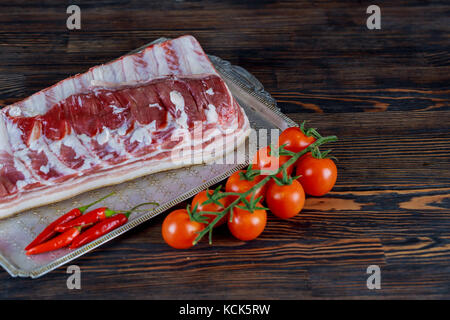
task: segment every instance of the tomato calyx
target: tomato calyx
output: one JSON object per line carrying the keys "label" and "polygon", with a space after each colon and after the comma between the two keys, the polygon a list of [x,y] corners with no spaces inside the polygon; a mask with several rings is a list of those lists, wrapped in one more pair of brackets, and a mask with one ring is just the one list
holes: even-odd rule
{"label": "tomato calyx", "polygon": [[209,189],[207,189],[206,196],[209,199],[202,204],[205,205],[212,203],[217,204],[219,207],[224,208],[224,205],[219,200],[225,197],[221,194],[221,192],[222,186],[218,186],[216,189],[215,188],[211,194],[209,191]]}
{"label": "tomato calyx", "polygon": [[283,170],[283,178],[279,178],[275,176],[273,177],[272,178],[277,185],[281,186],[290,185],[292,184],[294,180],[296,180],[302,176],[300,175],[298,175],[293,177],[287,174],[286,170]]}
{"label": "tomato calyx", "polygon": [[253,169],[253,164],[249,164],[247,170],[242,170],[244,171],[239,172],[239,176],[241,180],[254,181],[255,178],[261,174],[261,170],[259,170]]}
{"label": "tomato calyx", "polygon": [[332,156],[330,156],[331,149],[321,152],[319,148],[320,147],[316,147],[311,150],[311,156],[316,159],[332,159],[338,161],[338,160],[336,157]]}
{"label": "tomato calyx", "polygon": [[[272,178],[277,184],[281,186],[284,185],[291,185],[293,180],[297,180],[300,176],[291,177],[287,172],[288,168],[287,166],[282,166],[281,168],[282,176],[281,178],[277,176],[272,176]],[[285,149],[286,144],[284,144],[277,148],[275,149],[278,151],[272,151],[276,148],[273,148],[270,151],[275,153],[271,155],[278,156],[288,156],[293,157],[297,156],[297,153],[290,151]]]}
{"label": "tomato calyx", "polygon": [[208,219],[199,213],[200,213],[198,210],[198,204],[194,205],[194,207],[191,207],[191,205],[189,203],[186,208],[188,214],[191,221],[194,221],[200,223],[207,223],[208,221]]}
{"label": "tomato calyx", "polygon": [[305,130],[305,125],[307,121],[308,120],[305,120],[301,123],[300,128],[300,129],[304,135],[305,134],[308,137],[314,136],[313,137],[317,139],[323,138],[322,137],[315,128],[309,128]]}
{"label": "tomato calyx", "polygon": [[[205,214],[216,216],[220,215],[220,212],[208,211],[202,211],[198,210],[198,202],[192,208],[190,204],[186,207],[187,211],[191,220],[196,222],[208,224],[208,219]],[[203,206],[213,203],[217,205],[221,208],[225,208],[224,204],[218,200],[226,197],[227,195],[220,191],[223,186],[218,186],[211,194],[209,189],[207,189],[205,195],[209,199],[202,203]]]}
{"label": "tomato calyx", "polygon": [[272,149],[271,148],[271,153],[273,152],[272,156],[292,156],[290,157],[296,156],[296,152],[293,152],[286,149],[284,148],[288,145],[287,144],[284,144],[279,147],[276,151],[272,151]]}
{"label": "tomato calyx", "polygon": [[[251,212],[249,213],[253,213],[256,210],[268,210],[268,208],[262,207],[256,205],[260,204],[260,200],[262,199],[262,196],[259,197],[255,199],[253,194],[250,200],[245,199],[247,198],[242,199],[243,206],[239,204],[236,205],[236,207]],[[232,215],[231,213],[230,222],[232,219]]]}

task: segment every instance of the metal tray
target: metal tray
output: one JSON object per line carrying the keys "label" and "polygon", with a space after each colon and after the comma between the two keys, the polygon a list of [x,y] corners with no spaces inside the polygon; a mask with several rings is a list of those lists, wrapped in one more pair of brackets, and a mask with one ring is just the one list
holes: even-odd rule
{"label": "metal tray", "polygon": [[[243,164],[218,164],[198,165],[154,174],[125,183],[92,191],[62,202],[34,209],[0,221],[0,265],[12,276],[37,278],[81,256],[165,211],[177,204],[193,196],[202,190],[223,180],[236,171],[245,167],[248,163],[248,153]],[[91,243],[73,251],[64,249],[34,256],[25,256],[24,247],[51,222],[72,208],[81,206],[107,194],[113,191],[117,192],[115,196],[104,201],[101,205],[119,209],[126,209],[144,201],[157,201],[161,205],[152,211],[140,211],[132,214],[128,223]],[[253,129],[283,129],[297,124],[280,112],[276,105],[276,101],[264,89],[261,83],[253,76],[241,67],[235,66],[215,56],[209,56],[214,65],[228,85],[233,95],[246,112]],[[154,43],[168,40],[161,38],[129,53],[134,53]]]}

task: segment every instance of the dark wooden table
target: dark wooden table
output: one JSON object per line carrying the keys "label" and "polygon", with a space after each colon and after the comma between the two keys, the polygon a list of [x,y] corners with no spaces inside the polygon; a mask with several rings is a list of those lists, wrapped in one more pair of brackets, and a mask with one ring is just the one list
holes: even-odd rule
{"label": "dark wooden table", "polygon": [[[164,214],[74,262],[82,269],[82,290],[67,290],[65,266],[37,280],[11,278],[5,271],[0,272],[0,298],[173,298],[177,299],[314,298],[450,298],[450,30],[448,1],[379,1],[382,17],[382,30],[366,29],[366,8],[373,2],[357,1],[223,1],[125,1],[115,0],[72,2],[80,5],[82,12],[81,30],[69,31],[66,27],[66,6],[62,1],[28,2],[10,0],[0,3],[0,104],[4,106],[25,97],[62,79],[119,56],[160,36],[173,37],[185,34],[194,34],[207,52],[219,56],[245,68],[254,74],[277,100],[282,110],[297,121],[308,120],[324,134],[337,134],[341,140],[333,146],[335,156],[339,158],[339,178],[333,192],[322,198],[309,198],[302,214],[288,222],[270,218],[267,228],[259,239],[248,243],[233,240],[225,228],[216,234],[213,247],[203,243],[189,251],[174,251],[162,242],[160,231]],[[368,290],[366,268],[373,263],[381,268],[381,290]]]}

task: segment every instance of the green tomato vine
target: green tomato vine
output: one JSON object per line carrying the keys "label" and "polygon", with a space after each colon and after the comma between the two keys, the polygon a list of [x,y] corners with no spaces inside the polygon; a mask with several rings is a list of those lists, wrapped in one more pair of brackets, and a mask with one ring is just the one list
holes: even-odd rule
{"label": "green tomato vine", "polygon": [[[208,192],[206,193],[208,198],[202,205],[214,203],[223,208],[221,212],[202,211],[198,211],[197,205],[192,208],[188,204],[187,210],[191,220],[201,223],[206,224],[206,228],[199,232],[193,243],[195,246],[205,235],[209,234],[209,243],[212,244],[212,231],[215,225],[224,217],[229,213],[231,222],[233,215],[233,208],[237,207],[248,211],[252,213],[256,210],[267,210],[267,208],[257,206],[262,197],[254,198],[255,191],[262,187],[272,179],[278,184],[288,184],[298,177],[289,177],[287,174],[287,168],[295,163],[301,157],[309,152],[316,152],[320,146],[326,143],[334,142],[339,139],[335,136],[329,136],[323,137],[314,129],[309,129],[305,131],[304,126],[302,122],[301,130],[315,137],[316,141],[303,150],[296,153],[285,149],[283,145],[276,148],[272,148],[271,155],[275,156],[279,156],[283,155],[292,157],[275,171],[253,170],[250,163],[246,173],[241,175],[241,179],[246,179],[251,181],[258,175],[264,174],[265,178],[259,182],[250,189],[244,193],[224,192],[221,191],[221,186],[217,187],[211,194]],[[226,207],[218,200],[230,196],[236,196],[235,200]],[[216,217],[208,224],[208,219],[203,215],[212,215]],[[284,174],[282,180],[276,176],[281,172]],[[250,194],[252,195],[251,199],[246,199]]]}

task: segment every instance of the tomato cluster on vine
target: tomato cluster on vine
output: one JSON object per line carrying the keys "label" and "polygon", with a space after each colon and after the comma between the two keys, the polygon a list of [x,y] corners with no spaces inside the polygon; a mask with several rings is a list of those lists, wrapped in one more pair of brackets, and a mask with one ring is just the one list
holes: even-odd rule
{"label": "tomato cluster on vine", "polygon": [[175,210],[168,215],[163,222],[162,233],[165,242],[173,248],[186,249],[191,247],[208,233],[211,244],[213,228],[225,224],[234,237],[243,241],[248,241],[256,238],[264,231],[267,221],[267,210],[279,218],[288,219],[295,217],[302,211],[305,203],[305,194],[313,196],[322,196],[329,192],[335,184],[337,177],[337,168],[334,162],[329,156],[329,151],[321,152],[318,147],[325,143],[338,140],[335,136],[323,137],[313,128],[305,130],[304,123],[299,127],[290,127],[283,131],[279,137],[277,145],[260,148],[247,169],[238,171],[232,174],[225,183],[225,192],[219,187],[214,190],[205,190],[196,195],[186,209]]}

